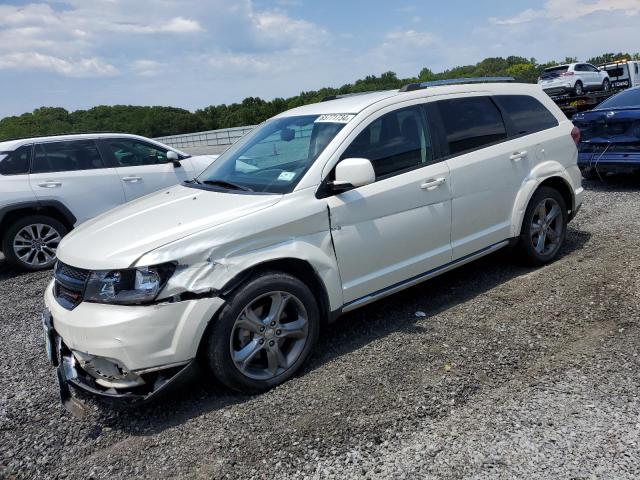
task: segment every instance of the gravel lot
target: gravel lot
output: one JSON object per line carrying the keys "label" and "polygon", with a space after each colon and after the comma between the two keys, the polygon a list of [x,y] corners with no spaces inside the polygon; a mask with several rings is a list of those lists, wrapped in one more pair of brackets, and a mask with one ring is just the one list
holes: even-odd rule
{"label": "gravel lot", "polygon": [[528,269],[514,264],[508,253],[501,252],[348,315],[325,331],[316,354],[302,375],[264,395],[249,397],[233,395],[204,378],[182,391],[139,409],[117,411],[92,403],[88,416],[80,421],[68,415],[58,403],[54,372],[45,361],[39,316],[42,306],[42,294],[51,273],[25,274],[13,272],[0,259],[0,369],[2,376],[0,415],[0,478],[162,478],[502,478],[631,479],[640,477],[640,379],[638,375],[640,335],[640,178],[589,184],[584,207],[572,225],[561,259],[546,268]]}

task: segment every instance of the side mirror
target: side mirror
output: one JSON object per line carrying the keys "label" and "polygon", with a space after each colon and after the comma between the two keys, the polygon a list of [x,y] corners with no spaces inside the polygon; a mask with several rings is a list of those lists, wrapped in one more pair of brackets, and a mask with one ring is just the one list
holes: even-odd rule
{"label": "side mirror", "polygon": [[174,166],[177,167],[181,166],[180,159],[177,153],[174,151],[168,150],[166,156],[167,160],[173,163]]}
{"label": "side mirror", "polygon": [[335,171],[335,179],[331,185],[334,190],[346,190],[350,188],[354,188],[364,186],[375,182],[375,172],[372,164],[370,160],[363,158],[349,158],[343,160],[337,164]]}

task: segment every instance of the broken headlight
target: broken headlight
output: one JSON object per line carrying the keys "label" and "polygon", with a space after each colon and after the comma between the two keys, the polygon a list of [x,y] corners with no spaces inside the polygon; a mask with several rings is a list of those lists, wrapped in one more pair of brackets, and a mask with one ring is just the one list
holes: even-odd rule
{"label": "broken headlight", "polygon": [[144,304],[155,300],[159,293],[175,270],[175,264],[164,264],[158,266],[134,268],[119,270],[113,270],[93,271],[87,282],[84,295],[84,300],[90,302],[120,304]]}

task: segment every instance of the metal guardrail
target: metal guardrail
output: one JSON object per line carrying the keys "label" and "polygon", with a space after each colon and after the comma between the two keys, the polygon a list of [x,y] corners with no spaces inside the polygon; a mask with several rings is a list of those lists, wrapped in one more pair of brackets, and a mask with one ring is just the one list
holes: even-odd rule
{"label": "metal guardrail", "polygon": [[243,127],[239,127],[199,132],[161,137],[155,138],[155,140],[178,149],[188,149],[194,147],[208,147],[227,146],[232,144],[255,128],[255,126],[247,126]]}

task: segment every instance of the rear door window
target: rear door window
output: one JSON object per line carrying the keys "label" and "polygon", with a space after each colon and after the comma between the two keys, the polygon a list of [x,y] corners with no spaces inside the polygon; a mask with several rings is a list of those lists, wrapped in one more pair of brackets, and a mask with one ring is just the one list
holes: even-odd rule
{"label": "rear door window", "polygon": [[507,131],[499,109],[490,97],[470,97],[436,102],[442,120],[446,141],[450,155],[461,154],[503,141],[507,138]]}
{"label": "rear door window", "polygon": [[530,134],[555,127],[559,125],[558,121],[554,115],[541,103],[536,98],[526,95],[499,95],[494,98],[511,121],[512,130],[509,136],[520,136]]}
{"label": "rear door window", "polygon": [[47,173],[105,168],[103,161],[94,140],[80,140],[76,141],[48,142],[36,145],[32,168],[32,173]]}
{"label": "rear door window", "polygon": [[0,152],[0,175],[13,175],[26,174],[29,172],[32,149],[32,145],[25,145],[13,151],[4,152]]}

